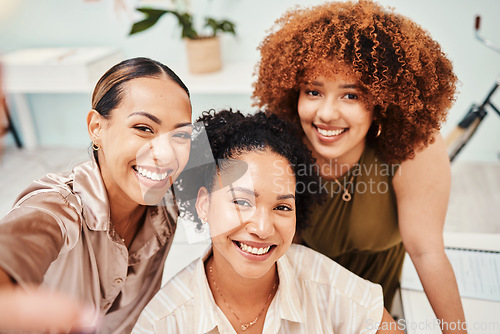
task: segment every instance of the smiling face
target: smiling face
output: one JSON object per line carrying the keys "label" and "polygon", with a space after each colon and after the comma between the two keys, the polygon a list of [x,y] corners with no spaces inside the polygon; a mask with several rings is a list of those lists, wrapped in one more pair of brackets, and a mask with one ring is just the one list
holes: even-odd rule
{"label": "smiling face", "polygon": [[[198,215],[202,218],[208,220],[212,236],[214,264],[223,273],[233,273],[246,278],[260,278],[275,268],[274,264],[288,249],[295,233],[296,216],[295,209],[295,177],[286,159],[266,149],[262,151],[245,153],[235,158],[246,163],[248,167],[246,174],[231,184],[214,190],[209,195],[205,187],[200,190],[197,203]],[[224,174],[229,172],[223,170],[216,181],[224,178]]]}
{"label": "smiling face", "polygon": [[306,142],[319,162],[328,162],[335,159],[337,163],[355,164],[360,157],[365,147],[365,138],[373,119],[373,110],[368,110],[363,102],[364,97],[355,80],[347,79],[337,74],[334,78],[317,77],[308,84],[301,87],[298,103],[298,109],[301,125],[307,138]]}
{"label": "smiling face", "polygon": [[89,132],[94,143],[100,146],[98,153],[100,169],[110,202],[123,206],[148,205],[157,204],[185,166],[189,156],[191,128],[191,104],[186,92],[171,79],[163,78],[136,78],[125,83],[123,87],[123,100],[111,113],[111,118],[105,119],[95,111],[90,112],[88,118]]}

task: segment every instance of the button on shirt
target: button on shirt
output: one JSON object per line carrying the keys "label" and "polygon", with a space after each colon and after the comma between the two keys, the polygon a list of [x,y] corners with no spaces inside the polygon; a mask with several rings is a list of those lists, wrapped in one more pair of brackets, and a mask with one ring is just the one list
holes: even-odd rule
{"label": "button on shirt", "polygon": [[[383,314],[383,299],[381,287],[357,276],[323,255],[303,246],[293,244],[284,256],[277,261],[279,280],[279,286],[266,314],[263,333],[334,333],[341,334],[364,333],[376,333]],[[210,248],[205,256],[195,261],[170,280],[151,301],[141,315],[133,330],[133,334],[188,333],[198,334],[203,333],[237,333],[215,302],[208,283],[204,268],[204,260],[212,253]]]}
{"label": "button on shirt", "polygon": [[141,311],[159,289],[165,260],[173,239],[177,209],[169,192],[160,205],[148,207],[143,226],[128,249],[115,231],[111,222],[107,194],[97,164],[93,160],[76,166],[69,174],[49,174],[33,183],[21,194],[13,208],[0,222],[0,266],[21,286],[37,284],[69,294],[99,309],[102,317],[98,333],[130,333]]}

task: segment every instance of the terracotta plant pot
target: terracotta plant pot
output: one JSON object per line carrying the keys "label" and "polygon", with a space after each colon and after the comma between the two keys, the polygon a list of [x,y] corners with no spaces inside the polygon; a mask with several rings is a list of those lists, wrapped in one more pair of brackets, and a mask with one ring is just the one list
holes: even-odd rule
{"label": "terracotta plant pot", "polygon": [[222,66],[220,47],[220,42],[218,37],[207,37],[209,38],[191,39],[185,39],[187,56],[188,58],[188,68],[191,73],[196,74],[215,72],[221,70]]}

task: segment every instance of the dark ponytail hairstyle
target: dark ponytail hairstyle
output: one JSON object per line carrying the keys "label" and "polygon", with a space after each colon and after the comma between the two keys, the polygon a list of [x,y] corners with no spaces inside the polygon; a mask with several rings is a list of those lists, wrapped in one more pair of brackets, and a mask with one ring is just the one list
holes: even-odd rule
{"label": "dark ponytail hairstyle", "polygon": [[[125,60],[113,66],[100,78],[95,87],[92,96],[92,109],[96,110],[100,115],[107,119],[111,116],[111,111],[119,106],[123,98],[123,87],[125,83],[133,79],[140,78],[160,78],[165,77],[171,79],[181,87],[190,98],[189,90],[178,76],[167,66],[157,61],[143,57],[138,57]],[[97,152],[94,150],[94,156],[97,162]]]}

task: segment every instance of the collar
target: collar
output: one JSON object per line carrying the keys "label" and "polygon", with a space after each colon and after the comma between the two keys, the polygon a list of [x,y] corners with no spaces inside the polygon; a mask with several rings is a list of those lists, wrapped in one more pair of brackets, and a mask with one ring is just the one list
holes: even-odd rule
{"label": "collar", "polygon": [[73,171],[74,177],[73,191],[79,196],[84,204],[85,209],[85,222],[89,229],[96,231],[105,231],[109,230],[110,214],[107,192],[98,166],[93,157],[92,160],[85,162],[74,167]]}
{"label": "collar", "polygon": [[218,314],[219,310],[215,302],[208,283],[204,265],[205,260],[212,254],[212,246],[210,245],[203,253],[202,257],[197,262],[194,270],[193,295],[195,297],[194,310],[195,332],[200,333],[206,333],[217,332],[216,329],[219,318]]}
{"label": "collar", "polygon": [[304,323],[305,319],[304,311],[301,306],[301,302],[302,298],[300,292],[300,282],[297,278],[297,273],[299,270],[295,267],[299,265],[300,261],[293,264],[291,263],[288,255],[294,245],[291,245],[287,252],[280,258],[278,259],[277,264],[278,274],[280,282],[275,300],[279,301],[275,306],[277,309],[275,314],[279,314],[279,318],[294,322]]}
{"label": "collar", "polygon": [[[209,246],[203,253],[203,255],[196,264],[193,277],[197,278],[193,285],[193,295],[200,300],[195,300],[194,309],[195,332],[202,333],[225,333],[227,332],[234,333],[234,330],[225,316],[216,304],[210,289],[207,278],[204,265],[205,260],[212,254],[212,246]],[[275,296],[268,310],[268,314],[271,313],[275,315],[273,318],[266,315],[266,319],[276,319],[273,323],[265,325],[265,328],[269,326],[273,327],[272,333],[277,333],[281,325],[281,319],[293,322],[303,323],[305,318],[304,312],[301,306],[301,300],[299,282],[296,278],[295,273],[296,271],[286,254],[277,261],[279,281],[279,286]]]}

